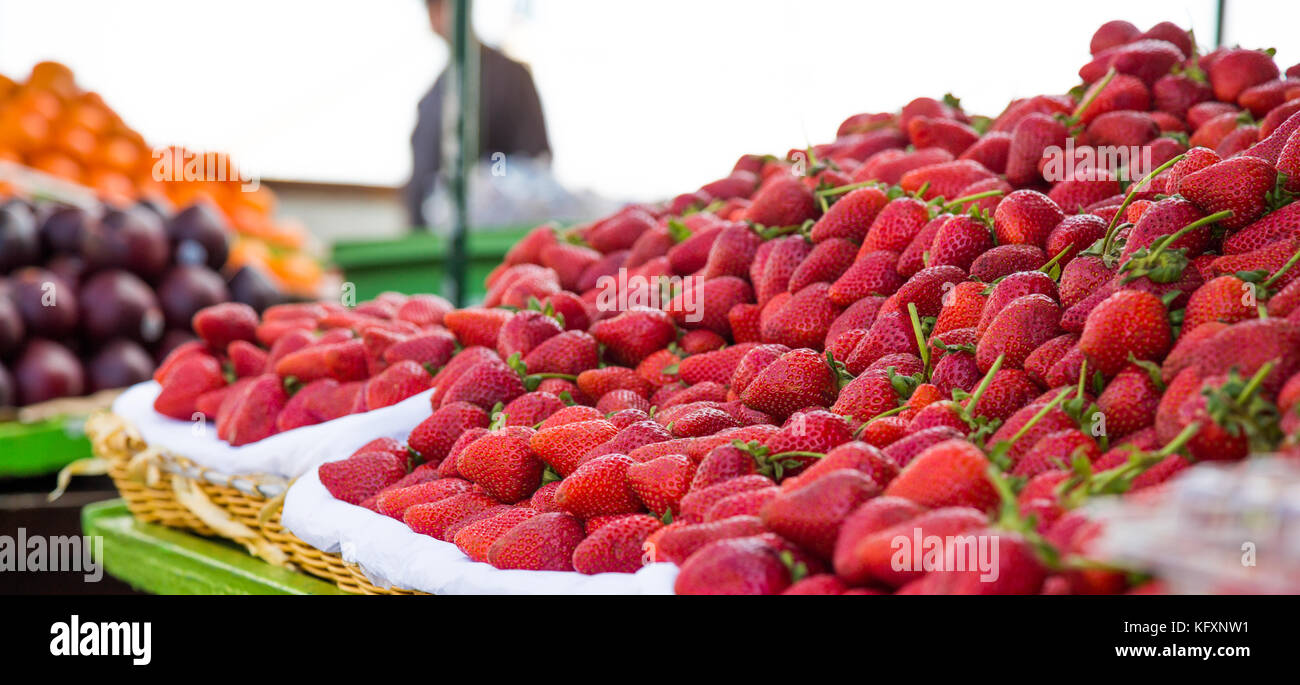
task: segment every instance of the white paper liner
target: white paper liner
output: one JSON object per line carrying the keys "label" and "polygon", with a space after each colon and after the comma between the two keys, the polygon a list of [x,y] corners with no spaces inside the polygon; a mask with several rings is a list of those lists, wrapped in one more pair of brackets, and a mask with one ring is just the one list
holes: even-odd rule
{"label": "white paper liner", "polygon": [[341,554],[344,560],[359,565],[371,582],[382,587],[395,587],[437,594],[672,594],[678,568],[670,563],[650,564],[634,574],[614,573],[586,575],[575,572],[500,570],[485,563],[471,561],[453,544],[413,532],[401,521],[334,499],[319,481],[316,470],[312,469],[297,480],[287,494],[281,521],[284,527],[305,542],[323,551]]}
{"label": "white paper liner", "polygon": [[200,424],[170,418],[155,412],[153,404],[161,389],[158,383],[150,381],[130,387],[113,402],[112,410],[136,428],[145,442],[152,446],[189,459],[199,465],[229,475],[269,474],[292,479],[325,462],[347,457],[367,442],[382,437],[391,437],[404,442],[411,429],[431,414],[429,399],[432,389],[411,397],[395,405],[281,433],[248,445],[233,447],[217,438],[213,423]]}

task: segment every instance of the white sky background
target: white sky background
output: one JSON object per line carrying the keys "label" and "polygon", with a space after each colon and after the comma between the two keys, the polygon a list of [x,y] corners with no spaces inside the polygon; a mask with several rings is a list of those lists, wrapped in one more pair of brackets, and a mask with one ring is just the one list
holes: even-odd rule
{"label": "white sky background", "polygon": [[[914,97],[954,92],[972,112],[995,114],[1013,97],[1066,90],[1075,84],[1093,30],[1105,20],[1122,17],[1144,29],[1165,18],[1195,29],[1203,47],[1213,42],[1214,0],[1153,1],[1099,0],[1070,6],[1067,20],[1056,6],[1043,2],[874,2],[843,0],[661,0],[655,3],[601,0],[477,0],[475,21],[481,36],[531,64],[545,108],[559,177],[564,183],[622,199],[653,199],[689,190],[726,173],[742,152],[774,152],[831,139],[840,120],[857,111],[895,110]],[[416,104],[445,63],[446,49],[429,30],[422,0],[0,0],[0,73],[23,77],[35,61],[52,58],[66,63],[153,143],[226,150],[264,177],[383,184],[401,184],[409,170],[408,139]],[[1300,2],[1231,0],[1225,42],[1277,49],[1281,67],[1300,61]]]}

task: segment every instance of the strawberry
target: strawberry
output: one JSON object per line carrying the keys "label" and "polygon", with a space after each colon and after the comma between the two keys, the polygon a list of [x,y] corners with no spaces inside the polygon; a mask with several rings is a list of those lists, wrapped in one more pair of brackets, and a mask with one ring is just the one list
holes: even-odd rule
{"label": "strawberry", "polygon": [[928,148],[909,152],[902,150],[886,150],[875,155],[870,159],[865,161],[853,174],[852,181],[856,183],[871,180],[878,181],[886,185],[896,185],[904,174],[911,170],[935,164],[952,161],[953,157],[948,151],[941,148]]}
{"label": "strawberry", "polygon": [[649,396],[653,390],[651,386],[632,369],[619,366],[605,366],[607,367],[589,369],[578,374],[576,382],[580,390],[589,397],[594,397],[598,398],[615,389],[629,389],[645,397]]}
{"label": "strawberry", "polygon": [[1231,210],[1233,215],[1220,221],[1221,225],[1230,230],[1241,228],[1255,221],[1266,212],[1266,194],[1273,189],[1277,173],[1270,163],[1255,157],[1242,156],[1217,163],[1183,177],[1178,186],[1179,192],[1205,213],[1210,214],[1225,210]]}
{"label": "strawberry", "polygon": [[1189,144],[1194,147],[1203,147],[1216,150],[1216,156],[1220,156],[1217,151],[1224,139],[1237,130],[1242,123],[1242,116],[1234,107],[1233,110],[1216,115],[1195,129],[1189,140]]}
{"label": "strawberry", "polygon": [[1101,79],[1109,69],[1114,69],[1121,75],[1132,75],[1148,86],[1162,76],[1169,73],[1173,66],[1184,60],[1184,53],[1179,47],[1167,41],[1149,38],[1140,39],[1102,52],[1095,56],[1094,60],[1080,69],[1079,74],[1084,81],[1090,83]]}
{"label": "strawberry", "polygon": [[1098,407],[1106,418],[1106,429],[1110,437],[1117,440],[1154,424],[1156,409],[1165,386],[1158,375],[1137,364],[1129,364],[1116,374],[1097,399]]}
{"label": "strawberry", "polygon": [[951,119],[917,116],[908,120],[907,131],[911,143],[918,149],[935,147],[944,149],[956,157],[980,139],[980,134],[966,124]]}
{"label": "strawberry", "polygon": [[[987,524],[987,517],[978,510],[966,507],[946,507],[925,511],[907,500],[887,494],[862,505],[845,520],[834,553],[834,565],[837,575],[846,582],[857,584],[873,581],[896,587],[925,574],[926,568],[911,564],[901,567],[897,564],[900,539],[913,543],[933,535],[940,539],[965,533]],[[912,549],[914,560],[921,553],[921,549]]]}
{"label": "strawberry", "polygon": [[931,508],[949,506],[970,507],[983,511],[991,510],[998,503],[998,496],[985,472],[988,467],[988,459],[978,448],[963,440],[950,440],[929,447],[905,466],[885,490],[885,495],[903,497]]}
{"label": "strawberry", "polygon": [[899,590],[898,594],[995,595],[1020,594],[1038,594],[1042,589],[1047,576],[1047,570],[1039,559],[1033,548],[1020,533],[989,528],[969,532],[969,536],[978,540],[987,540],[998,548],[989,554],[999,559],[997,576],[993,578],[986,578],[985,573],[977,568],[967,567],[963,569],[941,568]]}
{"label": "strawberry", "polygon": [[1013,300],[1032,294],[1040,294],[1054,300],[1057,295],[1056,285],[1050,277],[1040,271],[1025,271],[1008,275],[996,284],[985,300],[984,305],[976,331],[982,337],[997,315]]}
{"label": "strawberry", "polygon": [[[689,406],[680,414],[674,415],[668,426],[673,435],[677,437],[695,437],[711,435],[723,429],[738,427],[739,421],[722,410],[710,407],[699,407]],[[666,416],[662,420],[668,420]]]}
{"label": "strawberry", "polygon": [[1072,428],[1048,434],[1039,439],[1026,453],[1015,462],[1012,474],[1019,477],[1030,478],[1056,468],[1068,468],[1076,457],[1083,457],[1090,463],[1095,462],[1101,455],[1100,449],[1092,438],[1076,428]]}
{"label": "strawberry", "polygon": [[745,224],[731,224],[723,228],[710,247],[707,261],[701,274],[703,281],[723,276],[735,276],[742,277],[747,275],[750,264],[763,240],[755,231]]}
{"label": "strawberry", "polygon": [[933,243],[934,237],[942,226],[953,215],[946,213],[940,213],[922,226],[905,249],[896,259],[895,270],[900,277],[907,278],[924,268],[928,252]]}
{"label": "strawberry", "polygon": [[525,356],[533,349],[548,339],[561,333],[563,329],[556,319],[539,311],[531,310],[524,310],[516,313],[503,324],[498,334],[496,345],[497,352],[507,358],[515,354]]}
{"label": "strawberry", "polygon": [[486,558],[489,563],[499,569],[573,571],[573,553],[584,537],[583,526],[577,518],[562,512],[549,512],[529,517],[502,535],[489,547]]}
{"label": "strawberry", "polygon": [[447,392],[464,373],[480,363],[486,361],[501,362],[500,358],[493,350],[483,347],[469,347],[464,349],[451,358],[446,365],[435,374],[433,384],[434,391],[431,397],[431,406],[435,408],[441,405]]}
{"label": "strawberry", "polygon": [[438,295],[424,294],[417,294],[409,297],[396,311],[395,318],[412,323],[423,328],[430,326],[442,324],[444,316],[455,308],[446,299]]}
{"label": "strawberry", "polygon": [[490,422],[490,418],[487,412],[478,406],[465,402],[454,402],[442,406],[415,427],[407,437],[407,442],[425,461],[436,462],[446,458],[451,447],[462,433],[471,428],[487,428]]}
{"label": "strawberry", "polygon": [[879,250],[859,254],[851,266],[826,291],[831,302],[840,307],[846,307],[863,298],[873,295],[891,295],[904,283],[893,266],[899,261],[899,255],[893,251]]}
{"label": "strawberry", "polygon": [[598,322],[591,327],[591,335],[604,346],[614,362],[634,367],[650,354],[665,347],[676,338],[676,329],[670,317],[660,310],[643,307],[634,307],[614,317]]}
{"label": "strawberry", "polygon": [[627,481],[641,503],[656,516],[663,516],[667,511],[680,512],[680,500],[687,492],[695,472],[695,466],[686,456],[679,454],[668,454],[643,462],[633,463],[627,467]]}
{"label": "strawberry", "polygon": [[[706,224],[702,223],[707,217],[697,214],[686,218],[681,225],[686,228],[684,238],[674,246],[669,249],[666,256],[672,273],[681,274],[695,273],[706,265],[713,244],[721,234],[724,225],[712,222]],[[695,217],[702,217],[694,222],[688,221]]]}
{"label": "strawberry", "polygon": [[253,308],[245,304],[233,302],[226,302],[201,309],[193,315],[192,322],[194,332],[214,349],[225,350],[234,340],[255,341],[258,324],[258,316]]}
{"label": "strawberry", "polygon": [[519,374],[505,363],[495,359],[488,359],[473,366],[459,375],[442,396],[441,404],[463,401],[488,409],[499,403],[507,403],[527,391]]}
{"label": "strawberry", "polygon": [[636,409],[646,413],[651,407],[650,403],[640,395],[630,390],[619,389],[608,392],[598,400],[596,407],[600,412],[607,415],[616,413],[628,409]]}
{"label": "strawberry", "polygon": [[702,548],[683,563],[674,585],[675,593],[681,595],[709,594],[714,595],[756,595],[779,594],[792,584],[790,572],[782,558],[780,549],[761,537],[744,537],[716,541]]}
{"label": "strawberry", "polygon": [[1006,196],[998,206],[994,216],[994,231],[999,244],[1015,243],[1031,244],[1040,247],[1044,246],[1051,232],[1064,218],[1064,214],[1052,199],[1034,190],[1018,190]]}
{"label": "strawberry", "polygon": [[352,504],[357,504],[401,479],[407,472],[407,465],[405,460],[390,453],[374,451],[355,454],[347,459],[323,464],[318,469],[318,476],[321,482],[336,499]]}
{"label": "strawberry", "polygon": [[581,542],[574,550],[573,563],[574,569],[580,573],[591,574],[610,572],[633,573],[646,563],[643,545],[650,534],[663,526],[662,522],[650,516],[642,515],[632,515],[618,518],[603,526]]}
{"label": "strawberry", "polygon": [[232,396],[229,413],[224,418],[220,437],[226,440],[232,447],[259,441],[278,432],[277,417],[288,403],[289,398],[279,377],[274,374],[264,374],[253,378]]}
{"label": "strawberry", "polygon": [[928,201],[941,197],[951,199],[960,197],[963,190],[974,184],[998,178],[995,174],[980,163],[972,160],[955,160],[913,169],[903,175],[899,182],[899,186],[908,193],[920,193],[925,189],[921,196]]}
{"label": "strawberry", "polygon": [[1069,134],[1065,125],[1049,115],[1038,113],[1031,113],[1019,121],[1014,128],[1007,158],[1006,171],[1007,180],[1014,186],[1022,186],[1037,183],[1042,178],[1037,165],[1047,148],[1054,146],[1063,148]]}
{"label": "strawberry", "polygon": [[513,503],[529,498],[540,485],[545,466],[538,456],[530,447],[530,440],[535,433],[532,429],[520,426],[514,426],[492,432],[467,445],[457,458],[456,469],[465,478],[475,482],[489,495],[500,502]]}
{"label": "strawberry", "polygon": [[1161,360],[1170,349],[1172,336],[1164,304],[1155,295],[1135,290],[1122,290],[1110,296],[1095,307],[1089,315],[1078,346],[1091,362],[1091,366],[1109,377],[1118,372],[1131,356],[1139,360]]}
{"label": "strawberry", "polygon": [[583,331],[569,330],[550,337],[530,350],[523,360],[525,367],[530,374],[554,374],[575,375],[596,367],[599,362],[599,345],[594,337]]}
{"label": "strawberry", "polygon": [[1213,96],[1213,90],[1206,84],[1198,81],[1184,74],[1171,74],[1159,78],[1153,85],[1151,91],[1154,106],[1157,110],[1169,113],[1179,118],[1185,118],[1189,108],[1198,103],[1210,100]]}
{"label": "strawberry", "polygon": [[376,500],[376,510],[386,516],[401,520],[406,509],[417,504],[436,502],[469,490],[473,487],[470,482],[456,478],[447,478],[427,481],[406,487],[400,487],[400,482],[380,492]]}
{"label": "strawberry", "polygon": [[1285,189],[1293,193],[1300,193],[1300,133],[1292,132],[1279,152],[1277,163],[1277,171],[1281,174],[1285,174],[1286,178]]}
{"label": "strawberry", "polygon": [[455,352],[455,337],[444,331],[435,331],[428,333],[406,338],[387,347],[382,354],[383,360],[389,364],[395,364],[409,359],[431,369],[438,369],[445,365]]}
{"label": "strawberry", "polygon": [[1066,253],[1058,263],[1063,267],[1098,240],[1104,237],[1107,227],[1106,222],[1097,216],[1088,214],[1066,216],[1049,234],[1046,244],[1046,253],[1054,255]]}
{"label": "strawberry", "polygon": [[879,213],[890,201],[885,192],[875,186],[855,189],[844,195],[832,205],[812,227],[810,236],[814,243],[821,243],[834,238],[843,239],[855,242],[861,242]]}
{"label": "strawberry", "polygon": [[869,366],[886,355],[905,353],[914,355],[919,354],[916,337],[908,316],[895,310],[879,315],[868,333],[847,357],[845,364],[850,373],[859,374]]}
{"label": "strawberry", "polygon": [[930,381],[943,394],[950,395],[955,388],[967,392],[972,391],[978,383],[982,376],[979,371],[973,354],[962,352],[950,352],[943,355],[934,366]]}
{"label": "strawberry", "polygon": [[506,418],[506,426],[535,426],[566,406],[560,398],[553,394],[539,390],[521,395],[504,406],[502,413]]}
{"label": "strawberry", "polygon": [[796,410],[810,406],[830,406],[839,390],[835,373],[822,355],[810,349],[796,349],[784,354],[761,371],[741,392],[741,399],[745,405],[783,420]]}
{"label": "strawberry", "polygon": [[695,329],[684,332],[677,342],[677,346],[687,355],[693,355],[718,350],[727,345],[727,339],[712,331],[705,329]]}
{"label": "strawberry", "polygon": [[372,410],[392,405],[422,392],[431,386],[433,378],[424,367],[413,361],[403,361],[389,367],[374,377],[372,382],[367,384],[365,395],[367,408]]}
{"label": "strawberry", "polygon": [[547,464],[563,477],[572,473],[580,466],[582,457],[594,448],[614,438],[620,432],[613,424],[602,419],[596,419],[545,427],[533,434],[529,441],[529,447]]}
{"label": "strawberry", "polygon": [[840,525],[861,503],[881,493],[881,487],[865,473],[851,469],[842,469],[828,473],[805,485],[780,494],[762,508],[761,519],[766,527],[826,560],[832,556]]}
{"label": "strawberry", "polygon": [[893,200],[880,211],[866,233],[858,257],[868,253],[883,250],[902,253],[931,219],[928,205],[919,199],[908,197],[900,197]]}
{"label": "strawberry", "polygon": [[1246,305],[1246,294],[1254,292],[1254,285],[1234,276],[1225,275],[1212,279],[1194,292],[1187,305],[1184,315],[1183,331],[1190,331],[1209,321],[1219,321],[1230,324],[1258,316],[1256,307]]}
{"label": "strawberry", "polygon": [[1050,297],[1040,294],[1030,294],[1012,300],[996,313],[979,340],[976,349],[976,361],[981,372],[987,372],[997,358],[1004,357],[1004,368],[1022,368],[1025,361],[1036,348],[1059,333],[1060,308]]}
{"label": "strawberry", "polygon": [[227,348],[227,355],[230,360],[235,376],[239,378],[260,375],[265,369],[268,356],[268,352],[245,340],[236,340],[231,342]]}
{"label": "strawberry", "polygon": [[837,280],[849,267],[854,262],[858,248],[856,244],[844,238],[828,238],[818,243],[789,278],[788,290],[794,294],[814,283],[821,282],[831,283]]}
{"label": "strawberry", "polygon": [[798,225],[809,219],[815,218],[817,214],[817,205],[812,193],[807,187],[796,178],[788,177],[763,184],[753,196],[752,203],[743,213],[743,220],[770,227]]}
{"label": "strawberry", "polygon": [[[971,279],[989,283],[1015,272],[1037,270],[1047,262],[1048,258],[1043,249],[1033,245],[1023,244],[1007,244],[994,247],[986,251],[974,260],[969,269]],[[1061,224],[1048,237],[1048,245],[1051,245],[1051,236],[1061,229]],[[1067,217],[1062,221],[1063,225],[1073,217]]]}
{"label": "strawberry", "polygon": [[347,342],[314,345],[286,355],[275,364],[275,373],[285,377],[292,376],[302,382],[307,382],[327,377],[342,381],[363,380],[369,376],[365,346],[361,340],[351,340]]}
{"label": "strawberry", "polygon": [[823,346],[829,349],[832,342],[848,330],[869,328],[874,321],[876,314],[885,298],[878,296],[870,296],[861,299],[848,306],[832,323],[828,329]]}
{"label": "strawberry", "polygon": [[[959,160],[968,160],[976,162],[988,170],[996,174],[1001,174],[1005,172],[1012,139],[1010,132],[990,131],[968,148],[959,156]],[[974,194],[967,190],[960,194]]]}
{"label": "strawberry", "polygon": [[502,326],[513,316],[512,312],[502,309],[469,308],[452,311],[446,314],[443,322],[464,347],[479,346],[494,347]]}
{"label": "strawberry", "polygon": [[730,383],[737,367],[746,354],[758,345],[752,343],[742,343],[715,351],[689,356],[682,360],[678,366],[678,377],[685,382],[692,385],[710,381],[724,385]]}
{"label": "strawberry", "polygon": [[[543,248],[540,253],[540,264],[553,270],[558,278],[560,288],[567,290],[575,290],[584,271],[602,258],[601,253],[589,247],[568,243],[558,243]],[[455,327],[448,321],[446,325],[455,331]]]}
{"label": "strawberry", "polygon": [[1266,215],[1253,223],[1225,238],[1222,246],[1224,255],[1236,255],[1249,253],[1281,241],[1300,237],[1300,203],[1292,203]]}
{"label": "strawberry", "polygon": [[473,561],[486,562],[488,551],[493,543],[516,525],[540,513],[537,509],[529,507],[510,507],[492,516],[481,519],[461,527],[452,540],[462,552]]}
{"label": "strawberry", "polygon": [[681,518],[687,521],[694,522],[702,521],[706,513],[718,502],[737,493],[774,487],[775,483],[768,477],[757,474],[750,474],[726,479],[703,488],[690,490],[681,500]]}
{"label": "strawberry", "polygon": [[755,292],[758,304],[765,305],[773,298],[788,290],[789,281],[794,272],[812,250],[812,245],[801,236],[795,235],[772,240],[773,245],[764,261],[760,277],[754,280]]}
{"label": "strawberry", "polygon": [[1238,48],[1232,48],[1227,50],[1206,69],[1210,84],[1217,99],[1224,102],[1236,102],[1242,92],[1253,86],[1278,78],[1280,73],[1271,55],[1265,52]]}
{"label": "strawberry", "polygon": [[630,457],[620,454],[610,454],[598,457],[585,462],[564,479],[555,494],[555,503],[576,516],[587,518],[594,516],[641,512],[641,503],[627,481],[626,472],[634,462]]}
{"label": "strawberry", "polygon": [[755,304],[743,304],[735,304],[727,313],[727,318],[733,340],[738,343],[747,342],[755,342],[761,340],[760,312],[761,308]]}
{"label": "strawberry", "polygon": [[226,386],[226,380],[222,373],[221,365],[216,358],[208,354],[195,352],[178,357],[172,364],[165,375],[161,390],[153,404],[155,411],[171,418],[190,421],[196,411],[198,398],[208,392]]}
{"label": "strawberry", "polygon": [[[669,302],[664,308],[682,328],[704,329],[714,333],[713,339],[724,342],[720,336],[731,334],[727,313],[733,306],[752,302],[754,298],[753,289],[744,279],[733,276],[720,276],[707,281],[696,280]],[[607,322],[602,321],[596,326],[601,326]]]}
{"label": "strawberry", "polygon": [[1113,20],[1105,23],[1095,31],[1090,41],[1090,53],[1096,55],[1104,50],[1130,43],[1136,40],[1142,35],[1139,29],[1131,23],[1123,20]]}
{"label": "strawberry", "polygon": [[737,516],[758,516],[765,505],[772,500],[781,492],[780,488],[774,487],[766,487],[761,489],[745,491],[728,496],[718,501],[709,508],[704,517],[704,522],[709,522],[727,519]]}
{"label": "strawberry", "polygon": [[783,344],[792,347],[820,348],[831,325],[841,312],[841,308],[834,303],[829,294],[832,285],[822,282],[810,284],[796,293],[783,306],[761,325],[763,342]]}

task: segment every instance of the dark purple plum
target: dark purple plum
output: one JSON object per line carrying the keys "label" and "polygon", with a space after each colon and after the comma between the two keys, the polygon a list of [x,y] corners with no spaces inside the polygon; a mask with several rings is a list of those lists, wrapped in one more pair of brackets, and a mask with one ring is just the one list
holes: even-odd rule
{"label": "dark purple plum", "polygon": [[100,272],[88,279],[80,289],[79,303],[83,311],[82,325],[87,338],[93,341],[100,341],[119,337],[142,342],[154,342],[161,336],[164,329],[164,316],[154,293],[147,284],[134,275],[126,271],[114,269]]}
{"label": "dark purple plum", "polygon": [[169,328],[189,329],[193,315],[202,308],[230,300],[230,294],[225,282],[219,274],[203,265],[192,264],[174,266],[160,282],[157,292]]}
{"label": "dark purple plum", "polygon": [[0,294],[0,357],[7,357],[18,350],[21,345],[25,335],[25,324],[19,311],[7,294]]}
{"label": "dark purple plum", "polygon": [[83,244],[84,255],[93,268],[99,269],[122,268],[136,274],[147,281],[152,281],[162,275],[168,265],[171,254],[170,245],[161,219],[150,211],[136,208],[108,210],[97,225],[89,231]]}
{"label": "dark purple plum", "polygon": [[90,392],[96,392],[101,390],[126,387],[149,379],[154,369],[154,361],[142,346],[133,341],[121,338],[108,341],[87,364],[87,370]]}
{"label": "dark purple plum", "polygon": [[210,269],[219,270],[224,266],[229,253],[229,228],[223,216],[206,202],[198,202],[175,214],[167,224],[167,230],[177,264],[206,264]]}
{"label": "dark purple plum", "polygon": [[60,277],[51,271],[36,267],[27,267],[14,272],[10,278],[11,297],[23,319],[28,335],[36,337],[61,338],[71,335],[77,330],[80,310],[75,290]]}
{"label": "dark purple plum", "polygon": [[263,274],[258,270],[249,266],[243,266],[230,278],[229,288],[234,301],[247,304],[260,313],[270,306],[286,302],[288,298]]}
{"label": "dark purple plum", "polygon": [[7,407],[12,407],[17,405],[17,400],[15,383],[13,377],[3,363],[0,363],[0,408]]}
{"label": "dark purple plum", "polygon": [[15,363],[13,372],[21,404],[28,405],[61,397],[85,395],[85,375],[82,365],[75,355],[64,346],[49,340],[37,338],[29,341],[22,354]]}
{"label": "dark purple plum", "polygon": [[40,246],[35,217],[25,205],[13,203],[0,206],[0,273],[6,273],[18,268],[36,263],[40,256]]}
{"label": "dark purple plum", "polygon": [[57,275],[74,288],[79,288],[86,277],[91,271],[85,259],[75,254],[61,253],[53,256],[46,262],[46,268]]}
{"label": "dark purple plum", "polygon": [[95,222],[94,216],[86,210],[78,207],[59,207],[50,212],[41,225],[40,238],[46,254],[80,254],[88,233]]}

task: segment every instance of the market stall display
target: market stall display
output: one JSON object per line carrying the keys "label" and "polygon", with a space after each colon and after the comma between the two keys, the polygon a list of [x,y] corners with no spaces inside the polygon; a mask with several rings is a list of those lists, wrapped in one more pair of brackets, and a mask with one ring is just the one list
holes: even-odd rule
{"label": "market stall display", "polygon": [[[574,228],[545,225],[526,233],[487,277],[482,305],[455,309],[432,295],[383,294],[357,305],[213,306],[193,318],[200,340],[169,355],[157,374],[153,408],[179,427],[216,421],[190,450],[225,449],[337,430],[350,420],[347,441],[313,441],[291,460],[275,544],[298,545],[300,565],[364,592],[662,592],[683,594],[1091,594],[1160,591],[1159,570],[1099,556],[1094,544],[1108,525],[1090,507],[1101,498],[1150,498],[1200,462],[1239,461],[1255,453],[1300,459],[1300,68],[1283,75],[1269,52],[1231,47],[1200,54],[1188,32],[1166,22],[1145,31],[1112,21],[1097,32],[1071,92],[1012,101],[996,118],[967,114],[959,100],[920,97],[897,111],[846,118],[833,141],[779,156],[744,154],[726,176],[662,204],[641,204]],[[155,447],[119,415],[103,419],[122,465]],[[987,554],[991,544],[1001,568],[944,564],[966,539]]]}

